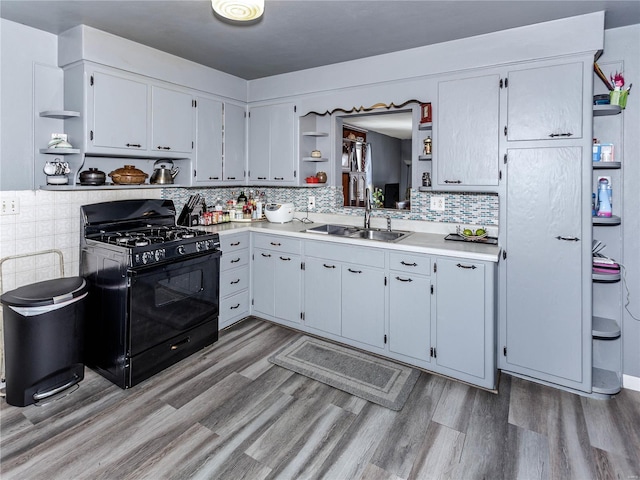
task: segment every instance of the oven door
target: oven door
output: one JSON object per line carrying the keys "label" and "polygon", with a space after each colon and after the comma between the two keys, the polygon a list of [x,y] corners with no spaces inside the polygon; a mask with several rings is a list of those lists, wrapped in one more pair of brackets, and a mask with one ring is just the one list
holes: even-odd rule
{"label": "oven door", "polygon": [[164,264],[138,268],[130,270],[128,345],[129,356],[133,357],[160,345],[168,345],[169,350],[189,349],[189,343],[194,341],[188,334],[192,331],[201,331],[206,323],[205,331],[212,330],[217,340],[219,305],[219,276],[220,252],[216,251]]}

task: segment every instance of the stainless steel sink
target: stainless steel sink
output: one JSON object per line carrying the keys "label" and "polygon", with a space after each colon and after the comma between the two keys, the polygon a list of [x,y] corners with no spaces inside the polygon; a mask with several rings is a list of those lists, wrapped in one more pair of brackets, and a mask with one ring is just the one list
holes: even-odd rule
{"label": "stainless steel sink", "polygon": [[306,232],[311,233],[315,233],[331,235],[338,236],[350,236],[361,230],[357,227],[340,225],[326,224],[327,225],[322,225],[305,230]]}
{"label": "stainless steel sink", "polygon": [[372,229],[365,229],[353,226],[326,224],[304,230],[305,232],[362,239],[385,242],[396,242],[402,240],[413,232],[392,230]]}
{"label": "stainless steel sink", "polygon": [[363,229],[350,236],[352,238],[359,238],[378,241],[387,242],[395,242],[400,240],[408,236],[412,232],[402,231],[395,231],[372,229]]}

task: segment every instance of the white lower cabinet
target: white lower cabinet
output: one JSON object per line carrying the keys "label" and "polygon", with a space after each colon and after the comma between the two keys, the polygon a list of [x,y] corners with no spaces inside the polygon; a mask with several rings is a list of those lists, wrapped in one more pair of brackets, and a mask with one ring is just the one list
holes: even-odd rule
{"label": "white lower cabinet", "polygon": [[343,291],[341,304],[342,320],[342,336],[378,348],[384,348],[386,342],[385,329],[385,293],[386,275],[384,270],[356,265],[343,265],[341,274]]}
{"label": "white lower cabinet", "polygon": [[219,328],[223,328],[249,315],[249,286],[250,282],[249,259],[249,248],[250,244],[249,233],[241,233],[230,235],[222,235],[220,239],[222,255],[221,259],[220,288]]}
{"label": "white lower cabinet", "polygon": [[341,294],[342,276],[340,263],[332,260],[320,259],[309,257],[305,258],[304,284],[304,322],[307,327],[324,332],[337,335],[341,334],[342,319],[341,308]]}
{"label": "white lower cabinet", "polygon": [[495,324],[494,291],[492,285],[495,280],[495,268],[481,262],[450,258],[437,258],[436,263],[436,299],[435,338],[433,354],[437,372],[493,389],[495,382]]}
{"label": "white lower cabinet", "polygon": [[423,362],[430,362],[431,338],[431,315],[433,290],[430,276],[431,257],[400,253],[390,253],[389,296],[389,351],[394,354],[410,358],[405,360],[409,361],[413,359]]}
{"label": "white lower cabinet", "polygon": [[356,245],[335,244],[330,242],[321,242],[307,241],[305,245],[305,279],[304,284],[305,300],[310,299],[310,303],[305,303],[304,325],[320,334],[326,332],[336,339],[343,339],[364,349],[372,349],[377,352],[385,351],[385,307],[386,303],[385,266],[385,251],[380,249],[371,249]]}
{"label": "white lower cabinet", "polygon": [[301,258],[300,253],[301,245],[300,240],[264,234],[254,234],[253,243],[254,247],[252,257],[253,277],[252,288],[252,301],[253,313],[264,315],[267,319],[284,323],[300,323],[302,312],[302,292],[301,287],[302,279]]}
{"label": "white lower cabinet", "polygon": [[487,261],[469,261],[461,258],[443,257],[327,241],[299,240],[286,236],[253,233],[253,291],[252,314],[319,336],[334,340],[489,389],[496,388],[495,331],[496,316],[495,301],[496,263]]}

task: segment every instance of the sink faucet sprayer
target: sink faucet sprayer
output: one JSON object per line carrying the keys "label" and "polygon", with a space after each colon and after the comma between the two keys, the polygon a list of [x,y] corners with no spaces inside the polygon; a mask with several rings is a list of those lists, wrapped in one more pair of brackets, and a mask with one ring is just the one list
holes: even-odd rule
{"label": "sink faucet sprayer", "polygon": [[371,197],[369,188],[367,187],[365,191],[365,205],[364,222],[364,226],[365,230],[370,228],[371,205]]}

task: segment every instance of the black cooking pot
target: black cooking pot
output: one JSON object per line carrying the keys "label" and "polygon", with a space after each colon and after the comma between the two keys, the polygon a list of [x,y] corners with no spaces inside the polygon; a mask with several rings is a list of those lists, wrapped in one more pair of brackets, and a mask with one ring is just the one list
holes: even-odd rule
{"label": "black cooking pot", "polygon": [[106,174],[96,168],[88,168],[90,169],[80,172],[79,177],[81,185],[96,186],[103,185],[106,180]]}

